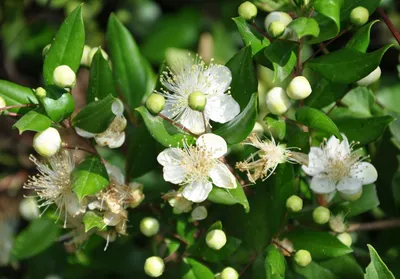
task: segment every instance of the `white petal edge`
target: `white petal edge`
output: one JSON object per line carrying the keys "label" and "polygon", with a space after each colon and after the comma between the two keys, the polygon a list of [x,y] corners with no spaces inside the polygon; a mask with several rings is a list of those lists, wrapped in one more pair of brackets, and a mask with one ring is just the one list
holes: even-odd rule
{"label": "white petal edge", "polygon": [[195,181],[190,184],[186,185],[183,191],[182,190],[182,195],[188,200],[198,203],[202,202],[207,199],[208,196],[212,189],[212,183],[207,181],[201,180],[197,181]]}
{"label": "white petal edge", "polygon": [[335,182],[327,178],[317,177],[313,177],[310,184],[310,188],[316,193],[321,194],[327,194],[332,192],[335,191]]}
{"label": "white petal edge", "polygon": [[93,133],[91,133],[77,127],[75,127],[75,130],[78,135],[85,138],[92,138],[96,135]]}
{"label": "white petal edge", "polygon": [[363,185],[374,183],[377,180],[378,176],[377,170],[375,168],[371,163],[365,162],[360,162],[353,166],[351,170],[351,177],[360,180]]}
{"label": "white petal edge", "polygon": [[362,187],[362,185],[361,181],[355,178],[348,177],[343,179],[337,184],[337,190],[347,195],[353,195],[361,191]]}
{"label": "white petal edge", "polygon": [[178,165],[168,165],[170,166],[165,166],[163,169],[163,176],[164,180],[170,182],[174,184],[178,184],[183,182],[186,175],[186,173],[185,169]]}
{"label": "white petal edge", "polygon": [[222,94],[228,90],[232,80],[232,76],[231,72],[229,68],[223,65],[213,65],[208,68],[203,74],[205,79],[207,80],[206,84],[210,84],[213,86],[209,86],[205,93],[211,94],[213,93]]}
{"label": "white petal edge", "polygon": [[118,116],[122,116],[122,115],[124,111],[124,105],[121,100],[117,99],[112,103],[112,104],[111,108],[114,115]]}
{"label": "white petal edge", "polygon": [[227,153],[227,145],[225,140],[221,137],[217,135],[211,133],[207,133],[202,135],[197,139],[196,144],[198,147],[203,148],[207,151],[211,153],[212,158],[216,159],[221,157]]}
{"label": "white petal edge", "polygon": [[183,152],[181,149],[177,148],[168,148],[164,150],[157,156],[157,162],[163,166],[176,165],[180,164],[180,162],[184,153]]}
{"label": "white petal edge", "polygon": [[326,169],[326,159],[327,159],[324,153],[321,148],[317,147],[311,147],[308,157],[309,161],[308,166],[303,165],[302,168],[303,170],[307,175],[314,176],[322,172]]}
{"label": "white petal edge", "polygon": [[201,134],[205,132],[205,125],[208,126],[208,118],[204,119],[206,120],[206,124],[204,124],[204,121],[202,113],[193,110],[189,108],[186,108],[179,118],[178,122],[195,134]]}
{"label": "white petal edge", "polygon": [[235,117],[240,113],[240,106],[231,95],[219,95],[208,98],[204,113],[213,121],[221,123],[225,123],[231,120]]}
{"label": "white petal edge", "polygon": [[114,138],[113,141],[112,141],[108,144],[109,148],[114,149],[114,148],[118,148],[122,146],[125,140],[125,132],[123,132],[119,134],[118,137]]}
{"label": "white petal edge", "polygon": [[236,179],[227,167],[222,163],[217,163],[209,172],[209,176],[212,180],[213,184],[219,187],[224,188],[232,189],[237,187]]}

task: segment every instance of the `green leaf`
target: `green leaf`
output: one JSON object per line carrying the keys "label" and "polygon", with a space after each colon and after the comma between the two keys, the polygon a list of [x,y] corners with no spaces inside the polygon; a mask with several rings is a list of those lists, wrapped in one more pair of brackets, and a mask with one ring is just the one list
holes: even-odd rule
{"label": "green leaf", "polygon": [[303,107],[296,111],[296,120],[312,129],[320,130],[334,135],[341,140],[341,135],[338,128],[332,120],[324,113],[319,110],[307,107]]}
{"label": "green leaf", "polygon": [[[24,104],[38,104],[38,101],[32,89],[27,87],[21,86],[17,84],[4,80],[0,80],[0,95],[5,101],[7,106],[19,105]],[[7,111],[23,114],[31,110],[31,107],[23,107],[10,109]]]}
{"label": "green leaf", "polygon": [[207,199],[214,203],[230,205],[237,204],[241,204],[244,208],[246,213],[250,212],[250,208],[249,203],[241,185],[238,183],[236,188],[234,189],[227,189],[214,186]]}
{"label": "green leaf", "polygon": [[147,60],[143,58],[135,41],[128,30],[117,18],[113,13],[109,18],[107,29],[107,40],[111,55],[111,59],[113,67],[114,79],[118,89],[125,98],[129,106],[132,110],[140,105],[142,98],[153,90],[155,82],[150,66]]}
{"label": "green leaf", "polygon": [[381,1],[382,0],[345,0],[347,1],[343,1],[343,5],[341,11],[341,19],[344,20],[350,19],[349,18],[352,10],[360,5],[368,10],[370,15],[372,15],[372,14],[379,5]]}
{"label": "green leaf", "polygon": [[358,29],[356,33],[352,36],[351,40],[346,44],[346,48],[351,48],[357,50],[361,52],[366,53],[367,50],[370,42],[370,33],[372,26],[376,23],[380,21],[378,20],[374,20],[376,21],[372,21]]}
{"label": "green leaf", "polygon": [[212,271],[208,268],[202,264],[195,260],[191,258],[184,258],[181,267],[181,278],[184,279],[214,279],[215,277]]}
{"label": "green leaf", "polygon": [[361,146],[376,140],[382,135],[386,128],[390,123],[394,121],[394,117],[388,116],[384,116],[365,118],[342,118],[334,121],[342,133],[343,133],[348,137],[349,141],[355,141],[360,142]]}
{"label": "green leaf", "polygon": [[164,241],[165,245],[167,246],[168,252],[166,256],[172,255],[173,254],[177,252],[180,246],[181,242],[177,240],[168,238],[165,238]]}
{"label": "green leaf", "polygon": [[330,258],[342,256],[351,253],[353,250],[345,245],[333,235],[327,232],[319,232],[304,230],[294,230],[284,235],[284,237],[289,239],[293,244],[296,250],[304,249],[309,251],[312,256],[313,260],[325,260]]}
{"label": "green leaf", "polygon": [[296,56],[295,52],[299,46],[294,42],[278,40],[272,43],[264,49],[264,54],[272,63],[274,70],[274,78],[273,83],[279,83],[286,79],[292,72],[295,66],[296,62]]}
{"label": "green leaf", "polygon": [[77,166],[74,169],[71,174],[71,190],[76,194],[80,201],[87,195],[93,195],[97,193],[101,190],[108,186],[109,182],[107,171],[104,165],[98,157],[92,156],[87,158]]}
{"label": "green leaf", "polygon": [[338,257],[325,261],[319,263],[322,267],[327,269],[329,270],[341,278],[346,279],[362,279],[364,278],[364,274],[362,269],[355,259],[352,255],[344,255],[346,256],[342,256]]}
{"label": "green leaf", "polygon": [[116,115],[112,112],[112,104],[118,100],[111,95],[108,95],[107,97],[98,101],[93,102],[89,104],[80,111],[72,120],[72,125],[79,128],[89,132],[98,134],[104,132],[109,126],[114,119]]}
{"label": "green leaf", "polygon": [[258,86],[258,82],[255,70],[252,59],[251,46],[247,46],[243,48],[228,61],[226,65],[231,71],[232,75],[231,92],[233,98],[239,103],[241,110],[245,108],[249,102],[253,93],[257,91]]}
{"label": "green leaf", "polygon": [[93,228],[97,228],[101,230],[105,229],[106,225],[102,217],[91,211],[89,211],[85,213],[83,217],[83,222],[85,226],[85,233],[86,233]]}
{"label": "green leaf", "polygon": [[254,93],[251,98],[248,104],[244,110],[232,120],[224,124],[215,130],[214,133],[224,138],[229,145],[235,144],[240,142],[246,139],[251,132],[255,124],[257,117],[257,110],[258,106],[257,97],[257,93]]}
{"label": "green leaf", "polygon": [[367,266],[366,270],[365,279],[393,279],[395,278],[393,274],[382,260],[375,249],[371,246],[372,245],[367,244],[369,251],[371,259],[371,263]]}
{"label": "green leaf", "polygon": [[281,279],[285,278],[286,267],[286,263],[285,259],[280,250],[273,245],[269,245],[266,250],[265,266],[266,274],[266,279]]}
{"label": "green leaf", "polygon": [[190,144],[195,142],[195,138],[190,135],[184,134],[183,131],[179,131],[177,127],[173,125],[159,116],[152,115],[143,105],[135,110],[138,111],[142,117],[147,128],[152,137],[161,144],[166,147],[174,146],[172,147],[182,146],[184,139]]}
{"label": "green leaf", "polygon": [[328,269],[323,267],[317,263],[313,262],[310,263],[310,264],[305,267],[301,267],[295,264],[294,265],[294,270],[299,274],[303,276],[305,276],[300,278],[315,279],[340,279],[340,277],[336,276],[333,272]]}
{"label": "green leaf", "polygon": [[291,22],[287,27],[290,28],[295,31],[298,36],[299,39],[305,36],[310,35],[315,37],[319,37],[318,36],[320,32],[319,26],[316,20],[312,18],[300,17]]}
{"label": "green leaf", "polygon": [[77,71],[80,65],[82,55],[85,41],[85,33],[82,15],[82,7],[80,4],[75,10],[70,13],[58,31],[46,57],[44,63],[43,72],[45,84],[53,84],[53,73],[56,67],[63,65],[67,65],[75,72]]}
{"label": "green leaf", "polygon": [[40,132],[45,130],[50,127],[51,123],[51,119],[44,115],[41,111],[37,109],[38,110],[33,110],[28,112],[13,125],[13,128],[17,128],[18,129],[20,134],[21,134],[25,131],[33,131]]}
{"label": "green leaf", "polygon": [[385,87],[379,90],[377,93],[376,97],[378,102],[384,106],[385,108],[398,114],[400,114],[400,94],[397,93],[400,91],[400,83],[398,83],[394,85],[389,87]]}
{"label": "green leaf", "polygon": [[208,228],[207,233],[213,230],[222,230],[223,228],[222,223],[221,221],[217,221],[214,223]]}
{"label": "green leaf", "polygon": [[20,233],[16,237],[12,251],[12,258],[16,260],[20,260],[32,257],[38,254],[46,249],[51,246],[56,239],[59,234],[59,230],[57,226],[54,221],[44,217],[32,221],[29,226]]}
{"label": "green leaf", "polygon": [[50,85],[45,87],[46,93],[46,97],[39,99],[43,106],[47,114],[53,121],[57,123],[69,117],[73,113],[75,106],[74,101],[71,94],[64,89],[58,87],[54,85]]}
{"label": "green leaf", "polygon": [[110,95],[117,96],[113,78],[112,72],[110,68],[109,61],[105,59],[101,53],[101,50],[99,49],[94,56],[91,64],[89,82],[87,94],[87,103],[89,104],[94,101],[103,99]]}
{"label": "green leaf", "polygon": [[319,57],[311,60],[307,64],[312,70],[319,72],[322,76],[331,81],[339,83],[353,83],[365,77],[379,66],[381,60],[384,54],[392,45],[388,45],[370,53],[365,53],[349,48],[344,48]]}
{"label": "green leaf", "polygon": [[286,121],[278,116],[267,115],[263,120],[268,127],[269,132],[271,133],[273,137],[277,139],[282,140],[285,138],[286,134]]}
{"label": "green leaf", "polygon": [[371,108],[375,102],[374,98],[374,94],[371,90],[366,87],[357,87],[347,93],[341,101],[347,108],[337,107],[332,111],[331,118],[336,119],[344,117],[356,117],[360,118],[367,117],[372,117]]}

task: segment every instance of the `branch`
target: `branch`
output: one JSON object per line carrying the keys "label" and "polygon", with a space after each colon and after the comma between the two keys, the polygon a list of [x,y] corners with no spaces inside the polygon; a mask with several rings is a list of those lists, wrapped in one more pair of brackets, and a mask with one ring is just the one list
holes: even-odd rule
{"label": "branch", "polygon": [[36,104],[20,104],[22,105],[17,105],[7,106],[0,108],[0,111],[9,110],[7,109],[17,108],[28,107],[39,106]]}
{"label": "branch", "polygon": [[358,231],[362,231],[379,230],[400,227],[400,219],[394,219],[390,220],[386,220],[373,222],[367,223],[359,223],[351,224],[348,229],[347,231],[349,232]]}
{"label": "branch", "polygon": [[199,136],[193,133],[188,129],[186,128],[182,125],[167,117],[160,113],[157,115],[159,116],[165,120],[169,122],[173,125],[184,131],[197,138]]}
{"label": "branch", "polygon": [[393,36],[397,41],[400,45],[400,36],[399,32],[398,32],[393,24],[386,14],[382,8],[377,8],[377,10],[380,15],[391,32]]}

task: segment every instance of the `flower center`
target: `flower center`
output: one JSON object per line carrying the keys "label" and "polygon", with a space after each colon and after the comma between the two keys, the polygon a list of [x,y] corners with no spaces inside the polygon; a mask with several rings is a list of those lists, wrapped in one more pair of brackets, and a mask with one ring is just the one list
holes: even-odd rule
{"label": "flower center", "polygon": [[341,180],[346,177],[350,176],[350,172],[352,168],[360,159],[360,158],[357,154],[351,153],[348,156],[340,158],[330,158],[328,162],[328,171],[329,171],[328,175],[333,181],[337,182]]}
{"label": "flower center", "polygon": [[207,179],[210,170],[214,165],[216,160],[212,158],[211,153],[204,149],[199,147],[191,146],[185,146],[183,151],[186,153],[183,157],[181,163],[181,167],[185,169],[186,175],[184,184],[193,182],[198,180]]}

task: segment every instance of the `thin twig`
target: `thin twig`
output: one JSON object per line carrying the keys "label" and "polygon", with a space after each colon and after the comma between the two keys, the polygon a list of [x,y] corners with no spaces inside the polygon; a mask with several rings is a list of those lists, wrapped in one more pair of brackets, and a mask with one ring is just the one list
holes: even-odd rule
{"label": "thin twig", "polygon": [[400,33],[398,32],[393,24],[386,14],[382,8],[377,8],[377,10],[380,15],[391,32],[393,36],[397,41],[400,45]]}
{"label": "thin twig", "polygon": [[0,108],[0,111],[2,111],[15,108],[29,107],[38,106],[37,104],[20,104],[22,105],[17,105],[7,106]]}
{"label": "thin twig", "polygon": [[169,122],[173,125],[195,137],[197,137],[199,136],[193,133],[188,129],[182,125],[167,117],[160,113],[157,115],[159,116],[165,120]]}
{"label": "thin twig", "polygon": [[381,230],[392,228],[396,228],[400,227],[400,219],[391,219],[393,220],[388,220],[378,221],[367,223],[361,223],[351,224],[347,230],[348,232],[359,231]]}
{"label": "thin twig", "polygon": [[242,270],[240,273],[240,276],[238,277],[242,277],[242,276],[245,272],[247,270],[257,257],[257,254],[254,254],[250,260]]}
{"label": "thin twig", "polygon": [[70,146],[66,144],[63,144],[63,148],[73,150],[79,150],[87,152],[93,154],[98,155],[97,152],[87,149],[83,147],[77,146]]}
{"label": "thin twig", "polygon": [[296,72],[297,76],[300,76],[302,73],[302,65],[303,67],[302,60],[302,50],[303,46],[301,38],[299,41],[298,50],[296,66]]}

